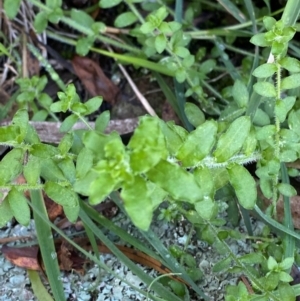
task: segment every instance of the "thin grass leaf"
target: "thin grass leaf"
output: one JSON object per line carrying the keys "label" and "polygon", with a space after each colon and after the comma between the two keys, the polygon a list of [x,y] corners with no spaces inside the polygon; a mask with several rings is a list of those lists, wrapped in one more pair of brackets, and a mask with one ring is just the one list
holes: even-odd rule
{"label": "thin grass leaf", "polygon": [[[283,223],[286,228],[292,230],[294,230],[293,220],[291,212],[290,199],[290,198],[284,195],[283,194],[284,210],[284,216]],[[295,239],[289,235],[284,235],[283,239],[284,251],[284,256],[285,258],[292,257],[294,256],[295,248]],[[287,169],[285,163],[281,163],[281,169],[282,183],[289,184],[289,177],[287,171]]]}
{"label": "thin grass leaf", "polygon": [[226,11],[230,14],[237,20],[241,23],[243,23],[247,21],[246,17],[245,16],[232,1],[228,0],[218,0],[219,3],[224,7]]}
{"label": "thin grass leaf", "polygon": [[61,280],[61,275],[58,263],[56,250],[55,249],[51,227],[44,221],[48,220],[48,216],[41,190],[31,190],[30,193],[32,205],[40,211],[41,217],[34,209],[33,212],[36,229],[37,237],[43,261],[45,267],[45,271],[48,278],[51,289],[55,300],[66,300]]}
{"label": "thin grass leaf", "polygon": [[39,300],[46,301],[54,301],[43,284],[41,280],[38,272],[33,270],[27,270],[28,274],[35,297]]}

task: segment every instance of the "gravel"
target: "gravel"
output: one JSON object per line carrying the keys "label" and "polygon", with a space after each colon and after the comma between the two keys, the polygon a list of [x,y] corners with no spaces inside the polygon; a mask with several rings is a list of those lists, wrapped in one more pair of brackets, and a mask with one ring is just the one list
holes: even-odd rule
{"label": "gravel", "polygon": [[[62,273],[61,280],[63,284],[67,301],[143,301],[147,299],[144,296],[135,291],[125,283],[102,270],[99,270],[97,266],[91,266],[83,276],[76,273]],[[218,273],[213,273],[212,268],[215,262],[223,258],[212,248],[206,243],[193,238],[188,248],[189,253],[196,259],[198,266],[204,273],[205,279],[199,282],[199,286],[203,289],[206,294],[212,297],[214,301],[224,300],[224,288],[229,284],[236,284],[237,280],[236,276],[230,274]],[[26,271],[13,265],[5,259],[0,252],[0,301],[16,301],[14,300],[26,301],[37,300],[33,294]],[[176,244],[183,247],[186,242],[189,225],[179,225],[167,224],[163,222],[154,222],[152,228],[164,242],[166,246]],[[116,273],[144,291],[147,291],[147,287],[143,283],[112,255],[108,254],[101,254],[100,259]],[[0,238],[19,236],[28,236],[35,237],[34,220],[30,224],[27,228],[19,225],[12,226],[9,222],[5,228],[0,229]],[[251,251],[251,245],[242,240],[238,241],[232,240],[229,245],[234,253],[242,255]],[[128,232],[139,237],[138,231],[123,217],[119,214],[115,219],[115,223],[128,230]],[[263,224],[259,222],[254,222],[254,232],[257,236],[261,231]],[[149,274],[153,277],[159,276],[156,272],[146,267],[140,266]],[[200,301],[200,298],[191,294],[191,301]],[[237,228],[241,231],[246,231],[242,224]]]}

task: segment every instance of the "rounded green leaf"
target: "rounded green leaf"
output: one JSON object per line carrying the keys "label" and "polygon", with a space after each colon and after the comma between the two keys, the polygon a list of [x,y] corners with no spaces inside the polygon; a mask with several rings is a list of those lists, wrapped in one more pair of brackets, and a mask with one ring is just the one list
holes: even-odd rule
{"label": "rounded green leaf", "polygon": [[95,180],[90,184],[89,191],[89,196],[90,196],[89,200],[90,204],[94,205],[98,204],[102,201],[114,190],[116,185],[118,184],[118,180],[112,177],[110,173],[105,172],[101,172],[96,180]]}
{"label": "rounded green leaf", "polygon": [[184,110],[187,117],[189,121],[194,127],[198,127],[199,126],[205,122],[205,116],[204,114],[198,106],[192,103],[186,101]]}
{"label": "rounded green leaf", "polygon": [[1,183],[5,184],[13,180],[22,172],[23,166],[24,151],[20,149],[14,149],[7,153],[0,163],[0,183]]}
{"label": "rounded green leaf", "polygon": [[249,99],[249,94],[247,88],[243,82],[239,80],[236,80],[233,87],[232,92],[232,93],[234,100],[238,106],[240,108],[244,108],[247,106]]}
{"label": "rounded green leaf", "polygon": [[124,206],[126,211],[134,224],[143,231],[147,231],[151,223],[154,209],[152,204],[152,200],[150,196],[150,192],[147,185],[146,181],[140,176],[134,177],[134,182],[128,186],[125,182],[122,189],[121,196],[124,202]]}
{"label": "rounded green leaf", "polygon": [[226,257],[228,258],[223,259],[215,264],[214,264],[213,268],[213,272],[220,272],[224,270],[228,270],[230,267],[232,263],[232,259],[230,257]]}
{"label": "rounded green leaf", "polygon": [[300,86],[300,74],[298,73],[299,74],[294,74],[284,78],[281,83],[281,89],[285,90],[286,89],[291,89],[296,88]]}
{"label": "rounded green leaf", "polygon": [[297,192],[295,188],[289,184],[284,183],[280,183],[279,185],[278,183],[278,189],[281,194],[285,196],[290,197],[297,195]]}
{"label": "rounded green leaf", "polygon": [[[9,222],[13,217],[13,213],[10,207],[9,201],[6,197],[1,203],[0,201],[0,226],[1,228],[5,226],[7,222]],[[2,193],[1,192],[0,196],[3,197]]]}
{"label": "rounded green leaf", "polygon": [[78,155],[77,157],[76,166],[76,176],[77,178],[81,178],[85,176],[92,167],[93,165],[93,160],[94,156],[92,151],[86,148],[82,148],[82,149]]}
{"label": "rounded green leaf", "polygon": [[212,149],[214,145],[217,132],[217,126],[216,122],[212,121],[207,121],[198,127],[193,131],[189,134],[187,138],[179,149],[176,155],[177,159],[181,161],[182,165],[186,167],[192,166],[196,164],[209,154]]}
{"label": "rounded green leaf", "polygon": [[257,46],[262,47],[266,47],[270,45],[270,43],[266,41],[265,37],[265,33],[261,33],[254,35],[250,40],[251,43]]}
{"label": "rounded green leaf", "polygon": [[277,70],[276,64],[272,63],[266,63],[261,65],[254,70],[252,74],[253,75],[258,78],[266,78],[272,76]]}
{"label": "rounded green leaf", "polygon": [[228,171],[229,179],[230,183],[234,189],[239,202],[245,209],[252,209],[255,205],[257,198],[257,192],[256,185],[255,181],[247,169],[242,166],[236,164],[227,169]]}
{"label": "rounded green leaf", "polygon": [[202,201],[196,203],[195,206],[196,211],[197,211],[201,218],[202,218],[205,220],[209,220],[216,215],[218,208],[217,210],[217,206],[213,199],[207,196],[205,196]]}
{"label": "rounded green leaf", "polygon": [[66,133],[68,134],[64,135],[59,144],[58,147],[57,147],[61,154],[62,155],[66,155],[69,151],[73,144],[74,138],[74,137],[73,133]]}
{"label": "rounded green leaf", "polygon": [[155,46],[156,50],[159,54],[163,52],[165,49],[167,45],[167,41],[165,35],[161,33],[157,37],[156,35],[155,42]]}
{"label": "rounded green leaf", "polygon": [[37,157],[44,158],[52,158],[57,155],[59,154],[59,150],[55,147],[51,145],[39,143],[35,144],[33,144],[30,150],[30,153],[35,156]]}
{"label": "rounded green leaf", "polygon": [[138,19],[136,15],[132,12],[126,12],[119,15],[118,16],[115,20],[114,25],[119,28],[127,27],[127,26],[131,25],[137,21]]}
{"label": "rounded green leaf", "polygon": [[[34,25],[35,30],[36,28],[37,33],[41,33],[46,29],[48,22],[48,14],[46,12],[42,11],[35,16]],[[6,2],[11,1],[9,0]]]}
{"label": "rounded green leaf", "polygon": [[54,182],[48,181],[47,181],[44,186],[45,193],[55,202],[63,206],[76,207],[78,204],[78,198],[77,194],[73,191],[71,187],[65,187]]}
{"label": "rounded green leaf", "polygon": [[117,5],[123,1],[121,0],[100,0],[99,5],[102,8],[110,8]]}
{"label": "rounded green leaf", "polygon": [[148,170],[160,161],[160,159],[165,159],[168,155],[165,138],[162,132],[160,125],[160,120],[157,118],[146,116],[141,118],[140,122],[129,142],[128,147],[130,150],[130,165],[134,172],[139,173],[145,172]]}
{"label": "rounded green leaf", "polygon": [[21,224],[25,226],[29,225],[30,219],[30,209],[26,198],[23,193],[14,188],[12,188],[8,194],[7,198],[12,212],[17,221]]}
{"label": "rounded green leaf", "polygon": [[287,57],[282,58],[284,59],[279,60],[279,62],[278,62],[281,66],[283,68],[289,71],[289,72],[293,72],[296,73],[300,72],[300,61],[295,58]]}
{"label": "rounded green leaf", "polygon": [[108,125],[110,120],[110,111],[108,110],[103,112],[97,117],[97,118],[95,122],[95,130],[102,133],[104,132]]}
{"label": "rounded green leaf", "polygon": [[259,83],[255,83],[253,87],[256,93],[257,93],[262,96],[267,97],[276,97],[276,91],[274,85],[268,82],[257,82]]}
{"label": "rounded green leaf", "polygon": [[183,58],[187,57],[190,53],[190,51],[186,48],[182,46],[177,46],[179,47],[175,47],[174,52],[177,55],[182,58]]}
{"label": "rounded green leaf", "polygon": [[37,157],[30,155],[27,163],[24,167],[23,169],[23,173],[26,180],[29,185],[35,185],[38,183],[40,176],[41,170],[40,159]]}
{"label": "rounded green leaf", "polygon": [[85,27],[90,28],[94,22],[93,18],[87,13],[82,10],[75,9],[71,9],[71,18],[77,23],[84,26]]}
{"label": "rounded green leaf", "polygon": [[146,175],[151,181],[159,186],[166,191],[176,200],[184,200],[189,202],[194,203],[202,199],[202,190],[198,185],[193,175],[189,173],[176,164],[173,164],[162,159],[158,164],[149,170]]}
{"label": "rounded green leaf", "polygon": [[281,123],[285,121],[287,113],[286,107],[284,102],[280,99],[278,99],[277,101],[276,99],[275,108],[275,115]]}
{"label": "rounded green leaf", "polygon": [[100,107],[103,101],[103,98],[99,96],[97,96],[90,99],[86,102],[84,104],[87,110],[85,113],[85,115],[88,115],[98,110]]}
{"label": "rounded green leaf", "polygon": [[4,3],[4,8],[6,16],[10,19],[11,19],[15,18],[19,10],[20,4],[21,4],[21,0],[5,0]]}
{"label": "rounded green leaf", "polygon": [[225,133],[220,136],[214,155],[218,163],[219,162],[225,162],[238,152],[242,147],[249,133],[251,124],[250,118],[246,116],[242,116],[232,122],[228,129]]}
{"label": "rounded green leaf", "polygon": [[65,214],[69,221],[74,223],[74,221],[75,223],[78,217],[80,208],[79,204],[78,204],[74,206],[63,206],[63,209]]}

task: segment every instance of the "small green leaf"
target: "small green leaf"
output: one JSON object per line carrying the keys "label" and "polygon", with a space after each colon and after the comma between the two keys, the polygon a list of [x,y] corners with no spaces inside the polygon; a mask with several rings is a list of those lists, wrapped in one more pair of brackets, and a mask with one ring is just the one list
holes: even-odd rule
{"label": "small green leaf", "polygon": [[291,269],[291,268],[294,263],[294,257],[287,257],[289,258],[285,258],[279,265],[279,267],[283,270],[287,270]]}
{"label": "small green leaf", "polygon": [[64,120],[61,124],[60,128],[60,132],[67,132],[71,130],[71,129],[75,124],[78,120],[78,116],[73,114],[71,114],[71,115],[64,119]]}
{"label": "small green leaf", "polygon": [[155,28],[155,25],[150,22],[146,22],[140,27],[140,31],[144,34],[147,34],[153,32]]}
{"label": "small green leaf", "polygon": [[[9,222],[13,217],[13,213],[10,207],[9,202],[7,198],[6,198],[1,202],[0,203],[0,226],[1,228],[5,226],[7,222]],[[2,197],[2,192],[0,196]]]}
{"label": "small green leaf", "polygon": [[119,4],[123,1],[121,0],[100,0],[99,5],[102,8],[110,8]]}
{"label": "small green leaf", "polygon": [[214,200],[207,196],[204,196],[203,200],[199,202],[196,202],[195,207],[196,210],[200,216],[202,218],[205,220],[209,220],[217,214],[218,208]]}
{"label": "small green leaf", "polygon": [[272,17],[268,16],[267,16],[263,18],[263,22],[265,27],[267,31],[271,31],[274,27],[276,24],[276,19]]}
{"label": "small green leaf", "polygon": [[203,195],[206,196],[210,196],[214,194],[215,187],[214,186],[214,181],[213,176],[211,170],[207,167],[199,167],[194,170],[194,176],[199,186],[201,187]]}
{"label": "small green leaf", "polygon": [[175,73],[176,80],[180,83],[183,83],[185,81],[186,77],[186,70],[183,68],[179,68]]}
{"label": "small green leaf", "polygon": [[300,86],[300,73],[296,74],[294,74],[284,78],[281,83],[281,89],[283,90],[287,89],[291,89],[296,88]]}
{"label": "small green leaf", "polygon": [[20,128],[21,127],[12,125],[10,126],[1,126],[0,129],[0,142],[4,142],[15,141],[20,134]]}
{"label": "small green leaf", "polygon": [[242,116],[232,122],[228,129],[225,133],[221,135],[218,141],[216,149],[214,155],[218,162],[225,162],[238,152],[242,147],[248,135],[250,130],[251,122],[248,116]]}
{"label": "small green leaf", "polygon": [[51,145],[39,143],[38,144],[34,144],[31,146],[30,153],[35,156],[37,157],[44,158],[51,158],[57,155],[59,155],[59,150],[55,147]]}
{"label": "small green leaf", "polygon": [[26,226],[29,224],[30,220],[30,209],[26,198],[23,193],[19,192],[16,188],[13,187],[8,194],[7,198],[12,212],[17,221],[22,225]]}
{"label": "small green leaf", "polygon": [[23,166],[24,151],[20,149],[14,149],[5,155],[5,157],[1,160],[0,165],[0,183],[6,184],[7,183],[13,180],[22,172]]}
{"label": "small green leaf", "polygon": [[41,168],[41,177],[46,180],[54,181],[58,181],[58,180],[62,181],[66,181],[66,179],[61,170],[57,165],[57,163],[51,158],[47,159],[40,160]]}
{"label": "small green leaf", "polygon": [[198,106],[193,103],[189,102],[186,102],[185,105],[184,111],[189,121],[194,127],[198,127],[199,126],[205,122],[205,116],[204,114]]}
{"label": "small green leaf", "polygon": [[268,258],[267,264],[268,270],[271,271],[277,269],[278,265],[277,261],[271,256]]}
{"label": "small green leaf", "polygon": [[65,214],[67,218],[70,222],[75,223],[77,221],[80,209],[80,207],[78,203],[76,206],[63,206],[63,209]]}
{"label": "small green leaf", "polygon": [[223,259],[215,264],[214,264],[213,268],[213,272],[220,272],[224,270],[228,270],[228,269],[231,265],[231,261],[233,260],[229,257],[228,257],[224,259]]}
{"label": "small green leaf", "polygon": [[126,27],[133,24],[134,23],[138,20],[137,16],[132,12],[124,12],[126,13],[122,13],[115,19],[114,23],[115,27],[121,28]]}
{"label": "small green leaf", "polygon": [[108,125],[110,120],[110,111],[108,110],[103,112],[97,117],[97,118],[95,122],[95,130],[99,132],[104,133],[104,132]]}
{"label": "small green leaf", "polygon": [[23,169],[23,173],[26,180],[29,185],[36,185],[39,181],[41,170],[41,168],[40,159],[34,156],[30,155],[27,163],[24,167]]}
{"label": "small green leaf", "polygon": [[209,59],[207,60],[202,63],[201,64],[199,69],[201,70],[201,73],[207,74],[214,70],[214,69],[216,65],[216,60],[212,59]]}
{"label": "small green leaf", "polygon": [[247,106],[249,99],[249,94],[247,88],[243,82],[239,80],[236,80],[233,87],[232,92],[233,97],[239,108],[244,108]]}
{"label": "small green leaf", "polygon": [[160,54],[165,50],[167,43],[167,41],[165,35],[162,33],[157,36],[156,35],[155,41],[155,45],[156,51]]}
{"label": "small green leaf", "polygon": [[188,134],[188,132],[182,127],[175,125],[174,121],[170,121],[166,123],[162,122],[162,130],[166,140],[167,144],[167,148],[170,153],[170,155],[174,155],[178,152],[177,151],[183,142],[186,138]]}
{"label": "small green leaf", "polygon": [[277,70],[276,64],[274,63],[266,63],[264,64],[263,64],[258,67],[253,71],[252,75],[258,78],[264,78],[271,77]]}
{"label": "small green leaf", "polygon": [[85,113],[85,115],[88,115],[98,110],[100,107],[103,101],[103,98],[99,96],[97,96],[90,99],[86,102],[84,104],[87,110]]}
{"label": "small green leaf", "polygon": [[298,73],[300,72],[300,63],[298,59],[289,57],[285,57],[281,59],[278,62],[281,66],[283,68],[289,71],[289,72]]}
{"label": "small green leaf", "polygon": [[94,19],[88,14],[85,11],[76,9],[71,9],[71,18],[77,23],[87,28],[90,28],[94,22]]}
{"label": "small green leaf", "polygon": [[[147,231],[149,227],[152,220],[153,210],[152,201],[150,196],[150,192],[146,183],[145,179],[140,176],[136,176],[133,183],[129,185],[125,184],[122,189],[121,196],[124,201],[124,206],[126,211],[134,224],[143,231]],[[140,209],[143,208],[143,210]]]}
{"label": "small green leaf", "polygon": [[16,16],[19,10],[21,2],[21,0],[5,0],[4,3],[4,8],[6,16],[10,19],[14,19]]}
{"label": "small green leaf", "polygon": [[264,256],[260,253],[250,253],[239,257],[239,259],[242,263],[249,264],[261,264],[265,260]]}
{"label": "small green leaf", "polygon": [[73,160],[67,157],[59,161],[58,166],[62,171],[64,175],[69,182],[73,184],[75,182],[76,176],[75,164],[74,164]]}
{"label": "small green leaf", "polygon": [[74,207],[78,206],[78,197],[76,193],[70,188],[72,187],[65,187],[54,182],[48,181],[47,181],[44,186],[45,193],[55,202],[63,206]]}
{"label": "small green leaf", "polygon": [[261,33],[254,35],[250,40],[251,43],[257,46],[261,47],[265,47],[270,46],[270,42],[266,41],[265,34],[266,33]]}
{"label": "small green leaf", "polygon": [[253,87],[255,92],[262,96],[267,97],[276,97],[276,91],[274,85],[268,82],[256,82]]}
{"label": "small green leaf", "polygon": [[256,185],[255,181],[247,169],[242,166],[235,164],[234,165],[230,167],[227,169],[229,177],[229,180],[231,184],[234,189],[239,202],[245,209],[253,209],[254,205],[256,204],[257,196],[257,192]]}
{"label": "small green leaf", "polygon": [[[187,172],[179,166],[177,164],[173,164],[162,159],[158,164],[149,170],[146,174],[151,181],[159,186],[166,191],[176,200],[185,200],[189,202],[194,203],[202,199],[202,192],[195,179],[193,175]],[[189,187],[189,189],[185,188]]]}
{"label": "small green leaf", "polygon": [[76,166],[76,177],[79,178],[83,178],[93,166],[93,160],[94,156],[92,151],[86,148],[82,148],[82,149],[78,155],[77,157]]}
{"label": "small green leaf", "polygon": [[18,142],[22,142],[27,134],[29,118],[27,110],[23,109],[21,109],[16,112],[13,118],[12,123],[14,125],[19,126],[20,130],[20,134],[18,138],[17,137]]}
{"label": "small green leaf", "polygon": [[[297,133],[300,133],[300,110],[294,111],[293,109],[289,114],[288,118],[288,122],[289,128],[293,131]],[[0,134],[1,132],[1,127],[0,129]],[[1,134],[0,136],[1,138]]]}
{"label": "small green leaf", "polygon": [[284,183],[280,183],[279,185],[278,183],[278,189],[281,194],[285,196],[290,197],[297,195],[297,192],[295,188],[289,184]]}
{"label": "small green leaf", "polygon": [[[286,283],[280,283],[278,287],[279,294],[279,298],[282,300],[289,301],[294,301],[296,300],[296,296],[295,292],[293,288],[290,284]],[[293,280],[292,278],[291,282]],[[289,282],[288,280],[287,282]]]}
{"label": "small green leaf", "polygon": [[61,155],[66,155],[68,153],[72,146],[73,145],[74,137],[73,133],[69,133],[65,135],[64,135],[59,144],[57,148],[60,152]]}
{"label": "small green leaf", "polygon": [[[34,25],[35,30],[36,28],[37,33],[42,33],[46,28],[48,24],[48,14],[46,12],[42,11],[35,16]],[[11,1],[9,0],[6,2]]]}
{"label": "small green leaf", "polygon": [[281,123],[285,121],[287,113],[286,107],[284,102],[280,99],[277,99],[275,105],[275,115]]}
{"label": "small green leaf", "polygon": [[175,54],[182,58],[184,58],[188,56],[189,54],[190,56],[190,51],[186,48],[182,46],[178,46],[176,47],[175,47],[173,51],[174,51]]}
{"label": "small green leaf", "polygon": [[96,205],[103,201],[115,188],[118,183],[118,180],[112,177],[110,173],[106,172],[101,172],[96,180],[95,180],[90,184],[89,191],[89,197],[90,195],[89,201],[91,205]]}
{"label": "small green leaf", "polygon": [[214,145],[217,132],[217,126],[216,122],[212,121],[207,121],[201,125],[189,134],[187,138],[177,152],[176,157],[181,161],[183,166],[187,167],[195,165],[197,163],[210,153],[211,150]]}
{"label": "small green leaf", "polygon": [[76,53],[82,56],[83,56],[87,55],[94,42],[95,37],[93,36],[89,36],[87,37],[79,38],[76,43]]}
{"label": "small green leaf", "polygon": [[167,153],[166,142],[164,136],[162,132],[159,119],[152,117],[146,116],[141,118],[139,124],[129,142],[128,147],[130,151],[130,165],[134,172],[139,173],[145,172],[155,165],[162,159],[167,158],[168,152]]}

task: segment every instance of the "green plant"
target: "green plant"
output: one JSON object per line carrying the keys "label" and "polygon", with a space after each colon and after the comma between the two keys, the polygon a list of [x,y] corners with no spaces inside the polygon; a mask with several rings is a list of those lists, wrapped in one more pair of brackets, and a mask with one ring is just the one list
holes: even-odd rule
{"label": "green plant", "polygon": [[[288,173],[292,177],[299,173],[294,169],[287,169],[284,163],[296,161],[300,155],[300,141],[299,106],[294,89],[300,86],[300,62],[287,54],[288,44],[295,34],[294,22],[298,18],[300,1],[288,1],[282,19],[278,21],[271,17],[264,17],[263,22],[267,32],[254,35],[251,40],[254,45],[270,49],[271,54],[267,63],[253,62],[253,74],[258,80],[253,85],[253,78],[248,78],[248,86],[240,75],[232,71],[233,85],[222,91],[227,97],[210,86],[206,80],[209,73],[217,69],[216,59],[204,59],[205,54],[202,48],[193,56],[189,48],[192,35],[187,36],[179,22],[165,21],[170,11],[165,5],[150,13],[145,21],[134,5],[142,1],[125,1],[130,11],[120,14],[114,22],[117,27],[126,27],[138,21],[142,24],[136,27],[132,33],[143,46],[143,51],[127,45],[123,48],[140,55],[141,58],[112,54],[116,58],[157,71],[174,76],[179,83],[185,83],[185,96],[194,98],[201,108],[191,102],[183,103],[175,99],[173,105],[185,125],[190,124],[196,128],[191,131],[172,122],[165,122],[156,117],[143,116],[128,144],[124,145],[120,136],[116,132],[103,134],[108,122],[107,114],[100,114],[93,130],[87,122],[87,116],[96,111],[103,101],[99,96],[82,103],[72,84],[58,94],[59,101],[53,103],[41,92],[46,83],[44,78],[18,79],[21,90],[17,98],[19,102],[26,101],[38,112],[33,103],[34,97],[46,108],[46,114],[69,113],[61,126],[61,132],[67,132],[57,147],[41,142],[33,127],[28,123],[29,117],[26,109],[20,109],[15,115],[10,126],[0,127],[0,144],[14,148],[0,161],[0,188],[10,190],[0,206],[0,226],[4,224],[14,216],[19,223],[26,225],[30,218],[29,206],[33,207],[35,219],[40,232],[39,237],[48,277],[56,300],[64,300],[62,287],[57,284],[58,268],[49,257],[56,249],[41,238],[44,230],[51,236],[50,226],[65,237],[62,232],[48,221],[43,203],[42,190],[56,202],[62,205],[69,220],[74,222],[79,216],[90,230],[165,300],[180,300],[179,295],[185,293],[172,284],[177,295],[170,292],[134,266],[103,234],[97,225],[104,225],[142,251],[150,252],[107,220],[99,215],[81,198],[85,197],[94,206],[110,196],[130,218],[172,271],[182,273],[182,279],[204,299],[210,300],[193,282],[193,271],[189,274],[182,267],[183,263],[192,268],[194,262],[187,252],[173,248],[169,252],[151,231],[150,226],[156,209],[164,202],[169,207],[162,210],[159,217],[169,221],[179,215],[189,221],[201,239],[212,245],[225,257],[214,266],[214,272],[228,270],[233,273],[243,272],[251,282],[255,293],[249,294],[244,284],[239,283],[237,287],[228,287],[225,300],[295,300],[296,295],[300,295],[300,285],[290,286],[291,277],[289,273],[294,261],[295,243],[300,237],[293,229],[289,198],[297,193],[289,183]],[[235,205],[247,210],[254,210],[270,226],[282,234],[278,240],[268,238],[268,233],[262,237],[263,245],[257,248],[257,252],[239,256],[233,253],[225,240],[245,238],[242,234],[225,226],[226,220],[218,216],[222,206],[220,194],[232,199],[237,198]],[[61,1],[48,1],[44,4],[31,0],[42,11],[36,16],[35,25],[40,32],[45,29],[48,21],[56,23],[60,20],[86,35],[77,41],[65,40],[74,45],[78,53],[87,54],[96,39],[117,44],[98,34],[104,32],[104,25],[94,21],[85,12],[73,10],[67,18],[61,8]],[[257,207],[257,182],[265,197],[273,200],[267,215]],[[281,193],[284,197],[285,217],[283,226],[273,219],[276,215],[276,204]],[[13,6],[9,8],[5,0],[5,7],[9,18],[16,15],[20,1],[15,1]],[[250,173],[244,165],[256,161],[258,182]],[[74,132],[71,127],[78,121],[85,123],[88,129]],[[117,5],[122,1],[102,1],[99,6],[105,8]],[[16,184],[12,181],[23,172],[27,184]],[[98,259],[81,249],[84,254],[109,271]],[[25,190],[31,190],[31,201],[27,201],[23,194]],[[216,51],[221,52],[222,40],[216,40]],[[241,18],[237,7],[233,6],[233,13],[237,19]],[[215,101],[204,92],[205,88],[220,101]],[[144,58],[158,59],[161,63],[147,62]],[[225,66],[232,70],[229,60],[223,57]],[[157,75],[163,89],[168,93],[167,88]],[[218,115],[215,119],[207,117],[208,113]],[[247,6],[251,12],[251,1],[245,1]],[[149,295],[154,300],[159,300],[155,295]],[[180,261],[180,266],[173,257]]]}

